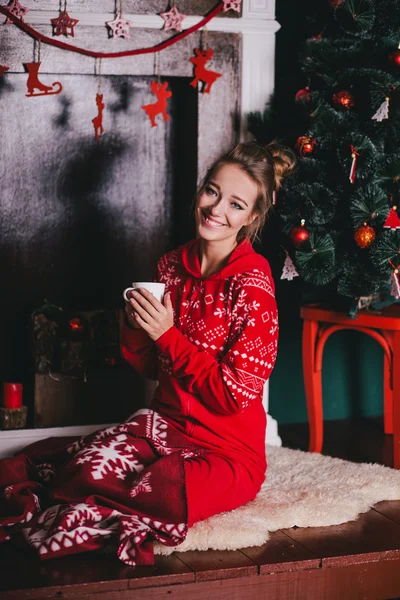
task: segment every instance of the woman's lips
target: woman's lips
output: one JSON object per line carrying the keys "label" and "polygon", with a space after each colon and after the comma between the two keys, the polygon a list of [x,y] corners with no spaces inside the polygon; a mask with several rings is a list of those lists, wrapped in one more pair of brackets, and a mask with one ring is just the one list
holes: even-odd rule
{"label": "woman's lips", "polygon": [[204,212],[203,214],[203,220],[206,226],[213,228],[220,228],[225,226],[225,224],[219,222],[214,219],[209,215],[206,215]]}

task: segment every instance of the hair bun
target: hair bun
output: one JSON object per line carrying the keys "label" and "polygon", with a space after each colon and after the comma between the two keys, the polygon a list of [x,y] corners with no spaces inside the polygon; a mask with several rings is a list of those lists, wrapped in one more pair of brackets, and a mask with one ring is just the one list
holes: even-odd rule
{"label": "hair bun", "polygon": [[295,167],[296,161],[296,157],[293,151],[275,142],[271,142],[264,148],[271,154],[274,165],[275,190],[279,190],[283,179],[291,174]]}

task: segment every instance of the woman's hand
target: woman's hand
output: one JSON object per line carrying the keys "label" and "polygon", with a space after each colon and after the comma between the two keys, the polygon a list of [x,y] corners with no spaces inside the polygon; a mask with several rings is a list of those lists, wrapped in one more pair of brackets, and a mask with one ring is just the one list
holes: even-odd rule
{"label": "woman's hand", "polygon": [[144,329],[152,340],[155,341],[165,333],[169,329],[173,326],[174,322],[173,310],[170,295],[170,293],[166,293],[162,304],[147,290],[141,288],[130,293],[130,311],[134,313],[129,316],[135,321],[135,323]]}

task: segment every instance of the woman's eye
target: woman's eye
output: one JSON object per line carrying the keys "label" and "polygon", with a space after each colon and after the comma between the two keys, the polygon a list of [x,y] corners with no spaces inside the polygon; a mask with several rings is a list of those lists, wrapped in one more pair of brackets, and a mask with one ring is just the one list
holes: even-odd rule
{"label": "woman's eye", "polygon": [[211,187],[206,186],[205,190],[208,195],[217,195],[217,193],[215,189]]}
{"label": "woman's eye", "polygon": [[243,210],[243,207],[239,204],[235,202],[233,202],[232,205],[235,209],[242,210]]}

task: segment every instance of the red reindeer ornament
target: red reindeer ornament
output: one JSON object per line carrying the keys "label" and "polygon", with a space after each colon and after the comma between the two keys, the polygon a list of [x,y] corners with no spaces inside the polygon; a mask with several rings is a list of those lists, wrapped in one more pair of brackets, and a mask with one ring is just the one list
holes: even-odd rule
{"label": "red reindeer ornament", "polygon": [[103,102],[103,94],[97,93],[96,96],[96,104],[98,108],[98,114],[91,120],[94,126],[95,132],[95,138],[97,142],[100,137],[104,132],[103,123],[103,112],[105,105]]}
{"label": "red reindeer ornament", "polygon": [[203,89],[203,93],[209,93],[212,85],[222,74],[205,68],[206,63],[210,61],[214,54],[211,48],[204,50],[195,47],[195,52],[196,56],[189,59],[195,66],[194,71],[194,78],[189,84],[196,89],[200,80],[204,84]]}
{"label": "red reindeer ornament", "polygon": [[167,90],[168,82],[161,83],[153,80],[150,85],[151,91],[157,98],[157,102],[140,107],[145,111],[151,122],[151,127],[157,126],[155,118],[158,114],[162,114],[164,121],[168,121],[170,118],[166,111],[167,111],[167,99],[172,96],[172,91]]}
{"label": "red reindeer ornament", "polygon": [[33,62],[31,63],[25,63],[25,66],[28,73],[27,85],[28,93],[25,95],[28,97],[49,95],[58,94],[62,91],[62,84],[59,82],[55,82],[50,86],[44,84],[40,81],[38,77],[38,73],[41,63],[42,62]]}

